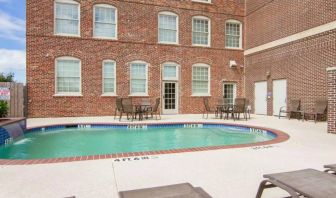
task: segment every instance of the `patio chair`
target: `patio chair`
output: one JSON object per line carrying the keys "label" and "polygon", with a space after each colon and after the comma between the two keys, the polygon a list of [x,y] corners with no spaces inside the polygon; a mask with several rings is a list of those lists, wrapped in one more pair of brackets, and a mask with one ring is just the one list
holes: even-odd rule
{"label": "patio chair", "polygon": [[221,111],[221,115],[224,115],[222,116],[225,120],[225,116],[227,120],[229,118],[229,114],[231,113],[233,106],[230,102],[230,100],[226,98],[224,98],[223,107],[222,105]]}
{"label": "patio chair", "polygon": [[288,108],[287,106],[282,106],[279,111],[279,119],[280,119],[282,113],[286,113],[288,118],[291,119],[294,115],[298,115],[298,113],[301,117],[301,100],[300,100],[294,99],[296,100],[290,100]]}
{"label": "patio chair", "polygon": [[239,121],[240,117],[241,112],[242,113],[244,117],[244,119],[248,120],[247,119],[246,110],[246,98],[236,98],[235,100],[235,104],[234,104],[232,109],[231,112],[232,116],[234,120],[238,119]]}
{"label": "patio chair", "polygon": [[323,167],[327,169],[323,172],[331,173],[336,175],[336,164],[329,164],[331,165],[326,165]]}
{"label": "patio chair", "polygon": [[[128,120],[130,115],[131,117],[132,122],[135,117],[136,117],[137,111],[137,110],[134,105],[133,106],[132,99],[130,98],[126,98],[122,99],[122,113],[126,113],[127,117]],[[121,120],[121,116],[120,115],[119,121]]]}
{"label": "patio chair", "polygon": [[122,113],[122,98],[116,98],[116,104],[114,118],[115,120],[116,118],[118,111],[120,115],[119,116],[120,118],[118,119],[121,119]]}
{"label": "patio chair", "polygon": [[148,107],[147,112],[147,113],[152,115],[151,116],[153,119],[154,115],[156,116],[156,120],[158,120],[158,115],[160,120],[161,118],[159,104],[160,106],[160,98],[156,98],[155,103],[153,107]]}
{"label": "patio chair", "polygon": [[149,188],[141,189],[126,191],[119,192],[119,194],[120,198],[173,198],[211,198],[211,196],[201,188],[199,187],[193,187],[191,184],[187,183],[181,183],[183,184],[178,184]]}
{"label": "patio chair", "polygon": [[208,114],[211,113],[216,113],[217,110],[215,108],[211,108],[209,104],[209,99],[207,98],[203,98],[204,108],[203,114],[202,118],[205,118],[205,114],[207,115],[206,119],[208,119]]}
{"label": "patio chair", "polygon": [[264,189],[269,188],[278,187],[286,191],[290,194],[292,198],[298,198],[302,196],[309,198],[334,198],[336,194],[336,176],[327,173],[312,169],[305,169],[296,171],[264,175],[264,178],[268,178],[261,182],[257,193],[256,198],[261,198]]}
{"label": "patio chair", "polygon": [[328,101],[324,99],[322,100],[318,100],[315,102],[315,106],[313,112],[309,113],[304,113],[304,118],[307,119],[311,117],[313,118],[315,123],[319,120],[322,121],[320,120],[326,119],[327,115],[327,111]]}

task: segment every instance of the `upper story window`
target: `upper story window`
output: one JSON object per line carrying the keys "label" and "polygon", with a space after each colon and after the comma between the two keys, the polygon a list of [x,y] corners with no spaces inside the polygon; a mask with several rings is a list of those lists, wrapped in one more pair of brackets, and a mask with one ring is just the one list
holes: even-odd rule
{"label": "upper story window", "polygon": [[72,57],[60,57],[55,60],[56,80],[56,94],[59,95],[80,95],[81,93],[81,62],[79,59]]}
{"label": "upper story window", "polygon": [[210,46],[210,19],[206,17],[201,16],[197,16],[192,18],[192,44],[196,46]]}
{"label": "upper story window", "polygon": [[117,9],[114,7],[110,5],[103,4],[99,4],[94,6],[94,37],[104,38],[113,39],[117,39]]}
{"label": "upper story window", "polygon": [[210,66],[208,65],[199,63],[192,66],[192,95],[195,96],[209,96],[210,94]]}
{"label": "upper story window", "polygon": [[103,61],[103,95],[116,95],[116,62],[112,60],[107,60]]}
{"label": "upper story window", "polygon": [[191,1],[198,2],[207,3],[211,3],[211,0],[193,0]]}
{"label": "upper story window", "polygon": [[80,36],[80,5],[78,2],[70,0],[56,0],[55,3],[55,34],[58,35]]}
{"label": "upper story window", "polygon": [[226,48],[241,49],[242,49],[242,23],[236,20],[228,20],[227,22],[226,20],[226,25],[225,34],[226,34],[225,38],[225,42]]}
{"label": "upper story window", "polygon": [[160,12],[158,17],[159,37],[159,43],[176,44],[178,44],[178,17],[176,14],[169,12]]}
{"label": "upper story window", "polygon": [[130,94],[133,95],[137,95],[141,96],[148,95],[148,65],[146,62],[140,61],[135,61],[130,64]]}

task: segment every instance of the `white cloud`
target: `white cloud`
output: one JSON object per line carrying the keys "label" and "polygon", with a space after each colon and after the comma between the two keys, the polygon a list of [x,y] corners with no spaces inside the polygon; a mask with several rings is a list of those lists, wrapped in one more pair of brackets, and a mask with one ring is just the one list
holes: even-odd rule
{"label": "white cloud", "polygon": [[[8,39],[18,41],[24,43],[25,41],[25,20],[9,15],[6,13],[0,10],[0,38]],[[5,0],[0,0],[1,1],[7,1]]]}
{"label": "white cloud", "polygon": [[25,82],[25,78],[26,60],[26,55],[25,51],[21,50],[0,49],[0,72],[4,72],[6,73],[13,72],[15,80],[19,81],[20,82]]}

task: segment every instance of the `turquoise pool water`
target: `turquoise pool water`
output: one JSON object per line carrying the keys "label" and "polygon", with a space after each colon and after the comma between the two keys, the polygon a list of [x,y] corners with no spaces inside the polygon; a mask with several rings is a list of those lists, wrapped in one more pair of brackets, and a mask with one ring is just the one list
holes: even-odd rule
{"label": "turquoise pool water", "polygon": [[0,146],[0,158],[5,159],[39,159],[81,156],[130,152],[153,151],[174,149],[229,145],[243,144],[260,142],[275,139],[274,135],[267,133],[251,133],[247,130],[239,130],[235,128],[161,128],[135,129],[115,129],[109,128],[105,129],[97,128],[69,128],[50,131],[29,133],[7,145]]}

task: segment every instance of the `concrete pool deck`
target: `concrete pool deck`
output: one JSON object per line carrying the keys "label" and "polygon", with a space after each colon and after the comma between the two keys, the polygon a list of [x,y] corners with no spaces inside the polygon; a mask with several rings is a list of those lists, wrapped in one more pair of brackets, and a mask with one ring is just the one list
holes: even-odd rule
{"label": "concrete pool deck", "polygon": [[[32,197],[36,198],[53,197],[57,198],[74,196],[79,197],[113,197],[118,198],[118,191],[122,191],[188,182],[195,186],[200,186],[214,198],[250,198],[255,196],[263,174],[295,170],[306,168],[314,168],[322,171],[324,164],[336,163],[335,155],[336,145],[336,135],[328,134],[326,123],[316,123],[309,121],[304,122],[296,120],[279,119],[274,117],[251,115],[251,120],[241,121],[210,119],[204,120],[201,115],[180,115],[176,116],[163,116],[161,121],[150,120],[144,122],[218,122],[244,124],[271,128],[281,130],[289,134],[291,139],[281,143],[263,146],[184,153],[164,155],[147,156],[139,159],[130,158],[96,160],[51,164],[23,165],[0,165],[0,181],[1,197]],[[28,119],[28,127],[57,124],[74,123],[120,123],[111,117],[89,117],[85,118],[66,118]],[[274,198],[287,195],[284,191],[277,189],[265,190],[264,197]],[[127,123],[124,118],[123,123]]]}

